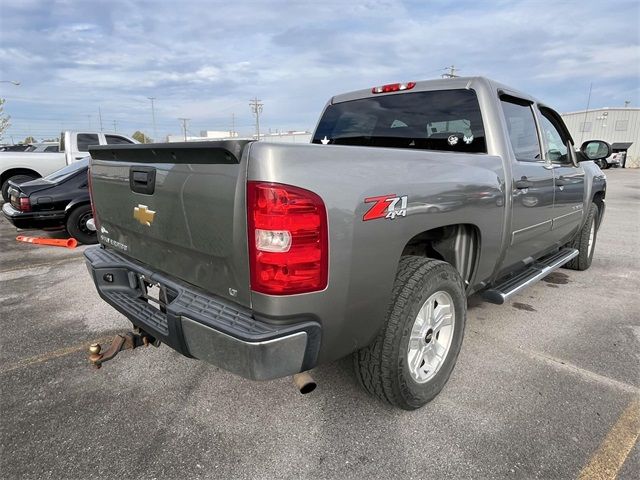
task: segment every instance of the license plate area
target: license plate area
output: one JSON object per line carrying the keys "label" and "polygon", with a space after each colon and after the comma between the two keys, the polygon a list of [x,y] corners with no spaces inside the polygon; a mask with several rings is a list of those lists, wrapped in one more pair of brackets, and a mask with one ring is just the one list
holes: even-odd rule
{"label": "license plate area", "polygon": [[166,314],[167,305],[171,303],[176,297],[177,293],[158,282],[155,282],[147,278],[142,274],[138,274],[138,278],[140,289],[142,293],[141,297],[145,299],[149,305]]}

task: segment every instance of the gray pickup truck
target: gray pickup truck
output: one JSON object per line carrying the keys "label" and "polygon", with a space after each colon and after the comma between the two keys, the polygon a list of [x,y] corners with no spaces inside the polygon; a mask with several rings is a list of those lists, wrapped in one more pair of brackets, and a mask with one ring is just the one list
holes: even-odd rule
{"label": "gray pickup truck", "polygon": [[[209,362],[247,378],[262,380],[297,374],[353,353],[358,379],[368,392],[402,409],[417,409],[438,394],[448,380],[460,351],[465,325],[467,297],[479,291],[490,302],[501,303],[560,266],[581,270],[590,267],[598,228],[605,210],[606,178],[594,162],[610,155],[610,145],[594,139],[577,148],[558,113],[528,95],[482,77],[392,84],[335,96],[326,105],[310,145],[240,141],[91,147],[91,188],[100,245],[86,250],[87,265],[101,297],[131,321],[146,343],[165,343],[184,355]],[[91,347],[95,365],[114,357],[114,352],[142,342],[123,338],[102,355],[100,346]]]}

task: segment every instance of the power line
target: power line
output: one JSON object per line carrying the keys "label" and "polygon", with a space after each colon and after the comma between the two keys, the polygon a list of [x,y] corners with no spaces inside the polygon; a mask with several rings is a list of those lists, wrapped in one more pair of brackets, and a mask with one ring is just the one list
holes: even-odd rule
{"label": "power line", "polygon": [[255,98],[251,100],[249,104],[253,113],[256,118],[256,130],[257,140],[260,141],[260,130],[259,117],[263,110],[263,104],[257,97],[253,97]]}

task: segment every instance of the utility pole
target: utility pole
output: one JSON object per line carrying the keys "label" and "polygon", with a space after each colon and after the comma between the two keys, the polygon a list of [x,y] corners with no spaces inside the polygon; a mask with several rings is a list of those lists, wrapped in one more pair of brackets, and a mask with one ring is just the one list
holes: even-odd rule
{"label": "utility pole", "polygon": [[99,117],[100,131],[103,132],[103,126],[101,112],[101,108],[99,105],[98,109],[99,115],[98,115]]}
{"label": "utility pole", "polygon": [[191,119],[185,118],[179,118],[179,120],[181,120],[183,125],[184,139],[185,143],[187,140],[187,122]]}
{"label": "utility pole", "polygon": [[232,139],[233,138],[236,136],[235,133],[235,113],[232,113],[232,122],[230,135]]}
{"label": "utility pole", "polygon": [[445,67],[445,71],[447,69],[449,69],[449,72],[447,73],[442,74],[442,78],[455,78],[459,76],[455,74],[455,73],[457,69],[456,68],[454,65],[452,65],[448,67]]}
{"label": "utility pole", "polygon": [[260,141],[260,130],[259,117],[263,110],[263,103],[255,96],[254,99],[250,100],[250,105],[252,112],[256,118],[256,128],[257,140]]}
{"label": "utility pole", "polygon": [[155,97],[147,97],[151,102],[152,117],[153,127],[153,131],[154,137],[153,141],[156,142],[158,141],[157,138],[156,122],[154,104]]}
{"label": "utility pole", "polygon": [[624,103],[624,108],[628,108],[629,104],[630,106],[631,101],[629,100],[625,100]]}
{"label": "utility pole", "polygon": [[113,120],[114,133],[117,133],[117,121],[115,120]]}

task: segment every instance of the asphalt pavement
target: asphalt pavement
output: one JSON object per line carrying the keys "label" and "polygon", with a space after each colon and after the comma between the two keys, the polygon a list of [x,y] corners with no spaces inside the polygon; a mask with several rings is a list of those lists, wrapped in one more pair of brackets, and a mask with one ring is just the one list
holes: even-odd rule
{"label": "asphalt pavement", "polygon": [[16,230],[2,218],[0,226],[0,478],[138,479],[217,478],[352,478],[417,479],[470,478],[606,478],[607,472],[623,479],[640,479],[640,449],[637,442],[640,416],[640,170],[608,170],[607,216],[599,233],[592,267],[584,273],[561,269],[500,307],[471,297],[463,348],[454,373],[442,393],[426,407],[414,412],[395,410],[366,395],[357,384],[349,358],[312,370],[319,388],[302,397],[288,378],[261,383],[248,381],[209,365],[180,356],[166,346],[123,353],[96,372],[86,360],[86,345],[129,329],[129,322],[99,298],[89,277],[82,256],[83,247],[74,250],[17,243]]}

